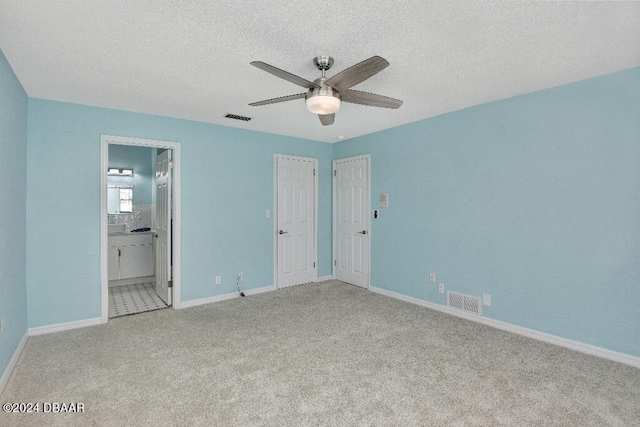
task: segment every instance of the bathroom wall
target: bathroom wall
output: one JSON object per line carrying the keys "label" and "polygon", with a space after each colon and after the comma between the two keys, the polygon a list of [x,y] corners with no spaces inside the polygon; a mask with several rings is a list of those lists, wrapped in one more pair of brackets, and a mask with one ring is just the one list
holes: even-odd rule
{"label": "bathroom wall", "polygon": [[134,173],[133,177],[108,176],[108,184],[119,185],[134,185],[134,204],[139,205],[148,205],[152,204],[153,175],[155,172],[154,149],[147,147],[142,147],[111,144],[109,147],[109,167],[133,169]]}
{"label": "bathroom wall", "polygon": [[107,176],[107,182],[109,186],[133,186],[133,213],[108,214],[108,224],[125,224],[127,231],[139,228],[152,226],[154,176],[155,172],[155,154],[156,150],[148,147],[142,147],[111,144],[109,148],[109,168],[128,168],[134,171],[132,177],[122,176]]}

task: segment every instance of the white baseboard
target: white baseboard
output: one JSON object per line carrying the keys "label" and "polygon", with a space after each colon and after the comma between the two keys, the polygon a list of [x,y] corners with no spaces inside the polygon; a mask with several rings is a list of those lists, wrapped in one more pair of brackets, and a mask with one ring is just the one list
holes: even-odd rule
{"label": "white baseboard", "polygon": [[[180,309],[218,302],[241,297],[237,292],[229,293],[195,300],[185,301],[181,302],[179,307],[175,307]],[[277,288],[273,285],[263,287],[245,290],[243,290],[244,294],[247,296],[255,295],[276,290]],[[317,278],[315,283],[327,280],[332,280],[335,276],[322,276]]]}
{"label": "white baseboard", "polygon": [[3,374],[0,378],[0,395],[4,390],[6,385],[11,375],[13,370],[16,365],[21,354],[27,341],[29,334],[27,330],[19,343],[5,370]]}
{"label": "white baseboard", "polygon": [[247,291],[243,291],[246,295],[250,296],[251,295],[255,295],[259,294],[276,290],[275,286],[271,285],[270,286],[266,286],[258,288],[246,290]]}
{"label": "white baseboard", "polygon": [[640,357],[625,354],[557,336],[481,316],[473,315],[444,306],[384,289],[370,286],[369,290],[376,293],[400,300],[418,305],[472,321],[512,333],[563,347],[580,352],[629,365],[640,369]]}
{"label": "white baseboard", "polygon": [[[187,301],[181,301],[179,309],[181,309],[228,300],[241,297],[237,291],[235,292],[199,299]],[[246,290],[243,291],[245,295],[249,296],[271,291],[276,289],[273,285],[263,287]]]}
{"label": "white baseboard", "polygon": [[34,336],[38,335],[51,333],[73,329],[96,325],[104,323],[101,317],[85,319],[84,320],[68,322],[56,324],[30,328],[28,329],[29,336]]}

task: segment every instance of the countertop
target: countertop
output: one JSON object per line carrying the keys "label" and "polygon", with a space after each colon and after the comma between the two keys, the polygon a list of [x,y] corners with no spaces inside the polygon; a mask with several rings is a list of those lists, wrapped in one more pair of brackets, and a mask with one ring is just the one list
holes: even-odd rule
{"label": "countertop", "polygon": [[154,234],[155,234],[155,231],[153,230],[149,230],[151,231],[137,232],[118,232],[108,233],[109,236],[118,236],[135,235]]}

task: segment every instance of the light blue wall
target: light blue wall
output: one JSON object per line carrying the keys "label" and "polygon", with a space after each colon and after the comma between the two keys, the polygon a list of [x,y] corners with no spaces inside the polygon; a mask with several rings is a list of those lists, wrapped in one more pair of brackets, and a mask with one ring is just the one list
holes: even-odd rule
{"label": "light blue wall", "polygon": [[5,317],[5,332],[0,335],[0,377],[4,373],[10,360],[27,330],[26,250],[25,238],[26,234],[26,220],[27,154],[26,156],[28,102],[26,94],[1,50],[0,51],[0,159],[2,163],[0,170],[0,315]]}
{"label": "light blue wall", "polygon": [[153,159],[153,148],[112,144],[109,147],[109,167],[126,169],[124,168],[133,169],[133,177],[119,176],[108,176],[108,185],[134,186],[134,205],[152,205],[152,195],[154,166]]}
{"label": "light blue wall", "polygon": [[[447,289],[474,295],[492,294],[493,306],[483,308],[486,317],[640,357],[640,285],[640,119],[640,68],[618,73],[460,111],[333,145],[176,119],[34,99],[29,99],[27,165],[27,281],[29,326],[33,327],[98,317],[100,313],[100,134],[175,141],[182,143],[183,301],[233,292],[235,273],[243,270],[245,290],[273,283],[273,222],[265,217],[265,209],[273,209],[273,154],[277,152],[319,158],[319,275],[331,275],[331,159],[372,153],[372,195],[389,191],[390,205],[372,225],[371,285],[443,305],[446,300],[428,280],[428,273],[433,270]],[[212,286],[215,275],[223,276],[223,286]],[[63,191],[68,196],[63,207],[59,199]],[[76,165],[69,173],[60,164]]]}
{"label": "light blue wall", "polygon": [[339,143],[334,148],[334,158],[371,153],[373,200],[382,192],[389,192],[389,205],[372,224],[371,285],[435,303],[446,305],[445,297],[427,278],[432,270],[447,289],[478,296],[492,294],[492,306],[483,308],[483,316],[624,353],[640,357],[640,106],[640,68],[634,69],[480,106]]}
{"label": "light blue wall", "polygon": [[[180,142],[182,152],[182,300],[187,301],[235,291],[235,273],[244,272],[244,290],[273,284],[273,221],[265,217],[265,211],[273,208],[273,153],[282,153],[319,158],[319,234],[318,275],[331,275],[331,173],[332,145],[323,143],[170,118],[29,98],[28,157],[27,273],[29,326],[34,327],[100,317],[100,134]],[[215,275],[223,276],[223,285],[214,287]],[[62,194],[67,196],[64,206],[59,202]],[[74,165],[73,169],[60,168],[61,164]]]}

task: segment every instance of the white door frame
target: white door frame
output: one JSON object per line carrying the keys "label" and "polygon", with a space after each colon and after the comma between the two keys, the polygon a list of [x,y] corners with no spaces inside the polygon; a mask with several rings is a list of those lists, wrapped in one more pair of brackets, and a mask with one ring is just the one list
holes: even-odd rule
{"label": "white door frame", "polygon": [[[366,216],[368,222],[366,228],[370,238],[367,239],[368,249],[368,255],[367,282],[365,287],[369,290],[371,279],[371,194],[371,154],[366,154],[364,155],[354,156],[346,158],[334,159],[332,163],[332,175],[334,172],[336,163],[345,161],[365,159],[367,162],[367,180],[366,191],[369,203],[367,209],[368,212]],[[336,209],[337,205],[336,198],[337,195],[336,188],[335,174],[332,178],[332,248],[333,252],[332,257],[333,261],[332,266],[332,274],[335,279],[336,275],[336,263],[338,239],[336,223],[337,213]]]}
{"label": "white door frame", "polygon": [[273,224],[274,258],[274,267],[273,278],[274,288],[279,289],[278,278],[278,262],[279,258],[278,249],[278,159],[286,159],[312,161],[315,170],[314,177],[314,208],[313,212],[314,218],[313,230],[314,238],[314,257],[316,266],[314,270],[315,274],[315,279],[317,279],[318,265],[317,266],[318,243],[318,162],[317,158],[306,157],[282,154],[274,154],[273,159],[274,188],[273,197]]}
{"label": "white door frame", "polygon": [[110,144],[169,149],[173,150],[173,211],[173,307],[177,309],[182,308],[181,295],[181,162],[180,143],[174,142],[106,135],[101,135],[101,234],[100,253],[101,277],[101,323],[108,323],[108,226],[107,203],[107,176],[106,172],[108,167],[108,148]]}

